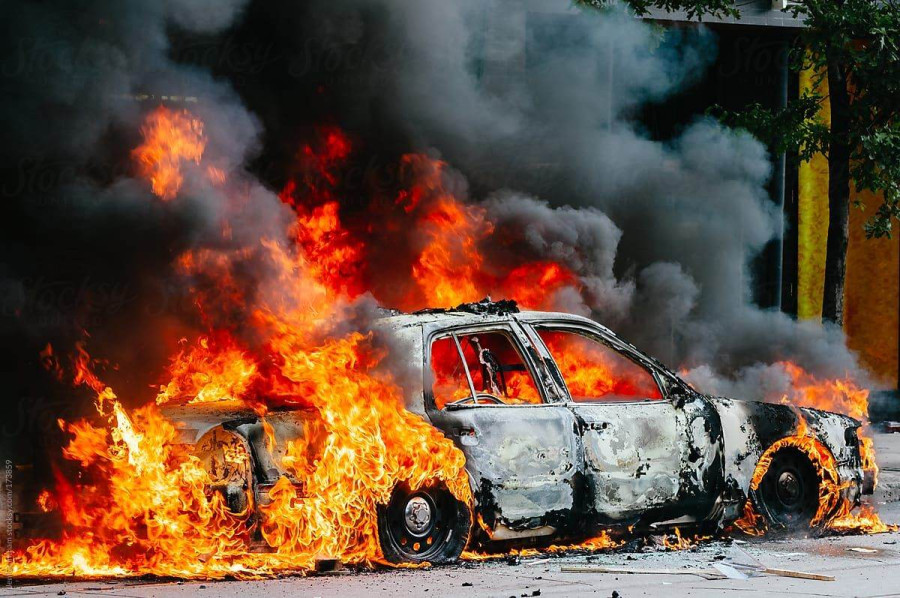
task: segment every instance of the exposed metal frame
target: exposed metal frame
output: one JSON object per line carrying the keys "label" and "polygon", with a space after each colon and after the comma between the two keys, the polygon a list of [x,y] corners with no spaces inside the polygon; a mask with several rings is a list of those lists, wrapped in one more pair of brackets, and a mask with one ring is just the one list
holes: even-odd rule
{"label": "exposed metal frame", "polygon": [[[459,324],[446,327],[423,327],[423,379],[427,380],[433,377],[431,366],[431,344],[443,337],[454,337],[458,352],[462,350],[455,335],[481,331],[493,331],[510,333],[514,349],[518,352],[541,398],[541,403],[503,404],[482,404],[464,405],[465,408],[475,408],[541,407],[551,405],[563,405],[560,401],[551,398],[548,391],[540,381],[532,356],[526,352],[518,335],[523,334],[521,326],[519,331],[516,330],[517,321],[507,316],[482,322]],[[423,388],[424,411],[442,411],[437,408],[433,391],[433,384],[426,384]],[[474,385],[463,355],[461,355],[470,387],[474,397]]]}

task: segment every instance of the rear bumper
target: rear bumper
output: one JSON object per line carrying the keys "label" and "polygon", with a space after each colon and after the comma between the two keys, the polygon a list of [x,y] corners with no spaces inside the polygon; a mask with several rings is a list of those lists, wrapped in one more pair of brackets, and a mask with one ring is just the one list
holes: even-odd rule
{"label": "rear bumper", "polygon": [[837,468],[838,478],[837,482],[840,486],[840,495],[853,506],[860,505],[861,497],[865,492],[865,486],[866,474],[856,459],[851,462],[837,463]]}

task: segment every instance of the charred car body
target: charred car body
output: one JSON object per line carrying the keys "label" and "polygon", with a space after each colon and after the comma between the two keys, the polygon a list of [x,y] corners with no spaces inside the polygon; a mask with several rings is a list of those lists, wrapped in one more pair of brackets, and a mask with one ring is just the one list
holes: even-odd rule
{"label": "charred car body", "polygon": [[[405,384],[407,408],[437,427],[462,450],[475,501],[473,514],[444,488],[398,489],[379,514],[379,535],[385,557],[394,562],[454,561],[474,534],[493,542],[582,537],[601,530],[692,528],[710,531],[738,520],[748,499],[774,527],[808,526],[817,510],[819,478],[804,454],[787,448],[776,453],[760,487],[751,492],[751,479],[763,452],[804,425],[834,457],[845,497],[854,504],[873,487],[861,465],[856,419],[829,412],[772,404],[708,397],[697,392],[665,367],[592,320],[571,314],[518,311],[513,302],[483,302],[446,310],[386,314],[376,328],[391,338],[391,349],[409,356],[410,382]],[[265,503],[267,491],[283,474],[277,447],[303,434],[304,411],[273,412],[266,416],[279,442],[266,443],[261,423],[251,411],[227,411],[213,405],[199,404],[165,409],[211,472],[235,510],[246,507],[247,490],[252,489],[256,504]],[[246,451],[251,456],[247,470],[223,469],[221,455],[232,450]]]}

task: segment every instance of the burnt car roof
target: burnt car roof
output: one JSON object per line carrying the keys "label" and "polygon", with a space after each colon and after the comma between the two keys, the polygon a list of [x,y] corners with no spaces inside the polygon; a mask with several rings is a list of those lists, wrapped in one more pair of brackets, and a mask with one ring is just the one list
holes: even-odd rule
{"label": "burnt car roof", "polygon": [[399,329],[426,324],[475,324],[489,322],[503,322],[515,319],[533,324],[561,322],[582,324],[601,329],[609,338],[631,349],[643,360],[653,365],[681,385],[693,390],[691,386],[667,366],[617,335],[613,331],[594,320],[584,316],[563,312],[520,310],[514,300],[493,301],[489,297],[477,302],[465,303],[449,308],[430,308],[409,313],[396,310],[382,310],[382,322],[388,328]]}
{"label": "burnt car roof", "polygon": [[415,325],[446,322],[451,323],[479,323],[487,321],[508,321],[513,318],[528,322],[562,320],[584,323],[599,327],[612,336],[616,336],[611,330],[591,319],[583,316],[562,312],[552,312],[525,310],[520,310],[516,302],[512,300],[493,301],[489,298],[478,302],[466,303],[450,308],[429,308],[411,312],[384,309],[381,313],[381,319],[397,328]]}

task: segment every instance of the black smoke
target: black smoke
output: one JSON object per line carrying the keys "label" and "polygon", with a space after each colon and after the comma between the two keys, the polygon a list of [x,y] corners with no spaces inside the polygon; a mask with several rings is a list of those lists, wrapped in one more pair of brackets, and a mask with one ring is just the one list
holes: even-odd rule
{"label": "black smoke", "polygon": [[502,242],[486,243],[486,251],[499,260],[545,257],[562,261],[581,276],[582,290],[559,298],[560,307],[592,315],[676,368],[692,370],[690,377],[707,390],[761,399],[772,388],[786,389],[787,375],[775,362],[789,358],[820,377],[864,376],[839,329],[797,322],[779,311],[759,308],[752,303],[750,262],[783,225],[766,189],[773,170],[765,147],[746,133],[730,130],[700,114],[671,139],[653,140],[637,118],[642,107],[667,100],[698,81],[716,56],[716,36],[703,28],[663,30],[614,11],[603,15],[580,13],[566,3],[469,2],[348,0],[315,4],[307,23],[319,56],[353,56],[353,49],[378,49],[361,62],[350,61],[332,72],[330,92],[339,99],[340,117],[357,131],[367,131],[370,144],[402,135],[412,149],[435,151],[461,172],[474,200],[483,202]]}
{"label": "black smoke", "polygon": [[485,207],[502,243],[485,243],[485,255],[501,264],[522,258],[560,260],[579,276],[581,288],[562,291],[554,301],[562,308],[593,316],[710,390],[755,398],[787,382],[774,362],[790,358],[819,376],[862,375],[839,330],[800,324],[780,312],[760,309],[751,302],[749,262],[776,233],[781,221],[766,192],[772,166],[764,147],[751,137],[700,116],[666,141],[652,138],[638,118],[643,107],[663,104],[701,79],[716,55],[716,35],[702,28],[664,30],[621,13],[579,13],[566,1],[540,3],[420,0],[316,0],[308,2],[135,1],[131,2],[15,2],[4,6],[2,81],[4,231],[0,264],[4,350],[4,452],[21,452],[21,460],[39,459],[58,417],[84,413],[90,404],[43,372],[38,354],[48,342],[65,352],[88,331],[93,352],[114,360],[107,379],[136,402],[147,400],[175,341],[197,324],[195,310],[171,271],[171,260],[186,248],[221,245],[222,191],[189,171],[178,202],[157,202],[136,175],[129,151],[138,144],[143,115],[160,104],[191,111],[203,120],[209,141],[206,156],[241,182],[251,207],[233,215],[235,246],[281,229],[290,215],[274,194],[291,174],[298,149],[322,124],[340,126],[353,138],[356,151],[338,186],[344,211],[360,211],[373,193],[389,193],[399,184],[398,157],[409,151],[429,152],[451,163],[455,188]]}
{"label": "black smoke", "polygon": [[[91,399],[84,391],[67,388],[43,370],[40,353],[48,343],[64,355],[89,334],[89,350],[111,361],[105,375],[132,404],[154,396],[151,386],[180,334],[189,330],[195,316],[189,299],[170,276],[173,256],[205,240],[218,225],[216,190],[189,174],[183,202],[155,202],[146,184],[137,178],[130,152],[140,141],[139,128],[145,113],[161,104],[177,109],[188,108],[205,121],[210,150],[223,168],[237,170],[258,145],[261,126],[227,81],[217,79],[209,70],[180,61],[172,41],[179,36],[202,38],[225,32],[244,13],[246,2],[17,2],[3,3],[0,119],[4,133],[2,156],[3,227],[0,272],[3,348],[0,380],[5,390],[2,398],[3,454],[15,456],[15,461],[41,464],[58,450],[58,417],[72,418],[90,412]],[[264,220],[278,217],[279,201],[248,176],[251,194],[258,196]]]}

